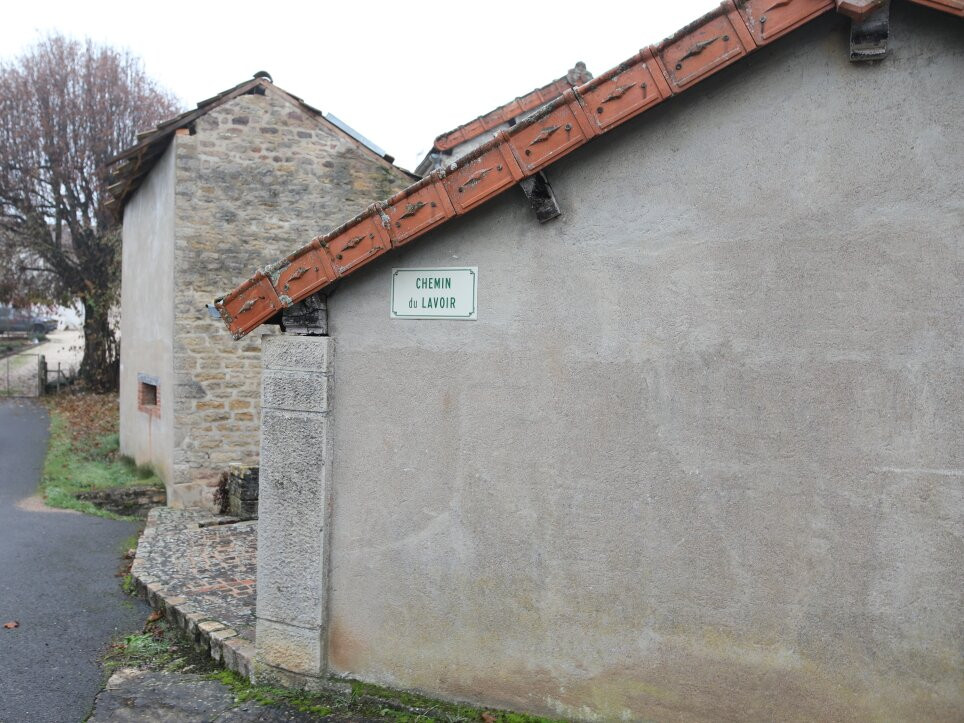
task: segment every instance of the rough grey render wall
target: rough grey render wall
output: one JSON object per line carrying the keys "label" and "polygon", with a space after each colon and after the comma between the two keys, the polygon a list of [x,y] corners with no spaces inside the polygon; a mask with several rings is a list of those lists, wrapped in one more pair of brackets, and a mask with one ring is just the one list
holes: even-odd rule
{"label": "rough grey render wall", "polygon": [[[157,163],[150,176],[129,202],[125,210],[122,235],[121,354],[119,391],[120,449],[122,453],[135,459],[138,464],[151,464],[163,479],[170,480],[173,475],[173,364],[171,344],[174,323],[173,300],[174,196],[174,151],[170,148]],[[138,409],[138,373],[158,378],[161,414],[153,415]]]}
{"label": "rough grey render wall", "polygon": [[172,504],[207,503],[220,474],[231,464],[257,465],[259,440],[260,340],[254,337],[236,344],[224,332],[222,322],[209,318],[204,307],[218,294],[229,290],[257,268],[278,259],[361,210],[372,201],[387,196],[411,182],[406,174],[365,150],[329,124],[312,118],[271,88],[266,95],[244,95],[199,118],[194,135],[177,136],[177,162],[174,362],[176,378]]}
{"label": "rough grey render wall", "polygon": [[[334,456],[329,659],[332,668],[364,679],[562,716],[672,720],[960,720],[964,709],[964,581],[962,263],[964,123],[964,38],[958,21],[929,10],[894,4],[891,57],[874,67],[849,65],[847,21],[829,16],[592,144],[547,172],[564,215],[541,226],[516,191],[355,275],[328,297],[330,329],[337,346],[332,415]],[[391,267],[478,265],[479,322],[389,320]]]}
{"label": "rough grey render wall", "polygon": [[332,448],[329,410],[333,343],[329,337],[313,337],[284,334],[263,337],[263,426],[258,536],[267,543],[257,553],[257,613],[255,677],[261,682],[308,683],[323,672],[326,658],[327,570],[331,495],[330,491]]}

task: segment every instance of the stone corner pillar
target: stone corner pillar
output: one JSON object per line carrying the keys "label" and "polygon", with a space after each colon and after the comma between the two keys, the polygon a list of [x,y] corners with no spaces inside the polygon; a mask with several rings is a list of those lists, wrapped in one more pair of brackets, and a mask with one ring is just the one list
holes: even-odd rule
{"label": "stone corner pillar", "polygon": [[326,673],[327,607],[332,444],[329,413],[333,343],[329,336],[265,335],[262,341],[262,393],[257,571],[256,644],[253,678],[259,682],[275,682],[291,686],[314,687]]}

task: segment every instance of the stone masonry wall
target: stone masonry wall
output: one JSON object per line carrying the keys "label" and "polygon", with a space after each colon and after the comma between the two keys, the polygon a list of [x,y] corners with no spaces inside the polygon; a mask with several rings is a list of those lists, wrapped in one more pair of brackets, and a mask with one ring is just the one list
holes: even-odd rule
{"label": "stone masonry wall", "polygon": [[220,473],[233,463],[258,464],[260,377],[260,340],[256,336],[236,344],[225,332],[221,321],[209,318],[205,305],[262,266],[270,263],[359,211],[373,200],[386,197],[412,181],[405,173],[371,153],[325,121],[313,117],[275,88],[262,95],[242,95],[198,119],[194,134],[176,136],[174,394],[175,417],[173,479],[168,482],[169,501],[174,506],[210,504]]}

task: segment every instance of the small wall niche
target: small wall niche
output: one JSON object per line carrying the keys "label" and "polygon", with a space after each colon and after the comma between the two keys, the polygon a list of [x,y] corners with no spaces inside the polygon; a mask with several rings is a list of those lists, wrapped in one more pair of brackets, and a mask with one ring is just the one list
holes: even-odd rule
{"label": "small wall niche", "polygon": [[141,373],[137,375],[138,393],[137,397],[139,410],[153,415],[158,416],[160,412],[160,404],[159,381],[156,377]]}

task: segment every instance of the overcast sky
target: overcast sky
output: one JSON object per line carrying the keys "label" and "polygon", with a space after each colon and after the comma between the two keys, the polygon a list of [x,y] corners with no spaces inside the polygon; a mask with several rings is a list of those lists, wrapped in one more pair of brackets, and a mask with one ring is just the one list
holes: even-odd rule
{"label": "overcast sky", "polygon": [[9,61],[46,33],[57,32],[130,50],[144,61],[147,72],[180,98],[186,108],[244,80],[262,68],[271,73],[276,84],[323,111],[332,113],[396,157],[398,164],[413,170],[437,135],[561,76],[580,59],[597,75],[718,5],[718,0],[645,0],[634,2],[508,2],[501,0],[478,3],[449,1],[300,3],[278,0],[258,2],[187,2],[123,3],[94,0],[21,0],[5,4],[0,29],[0,58]]}

